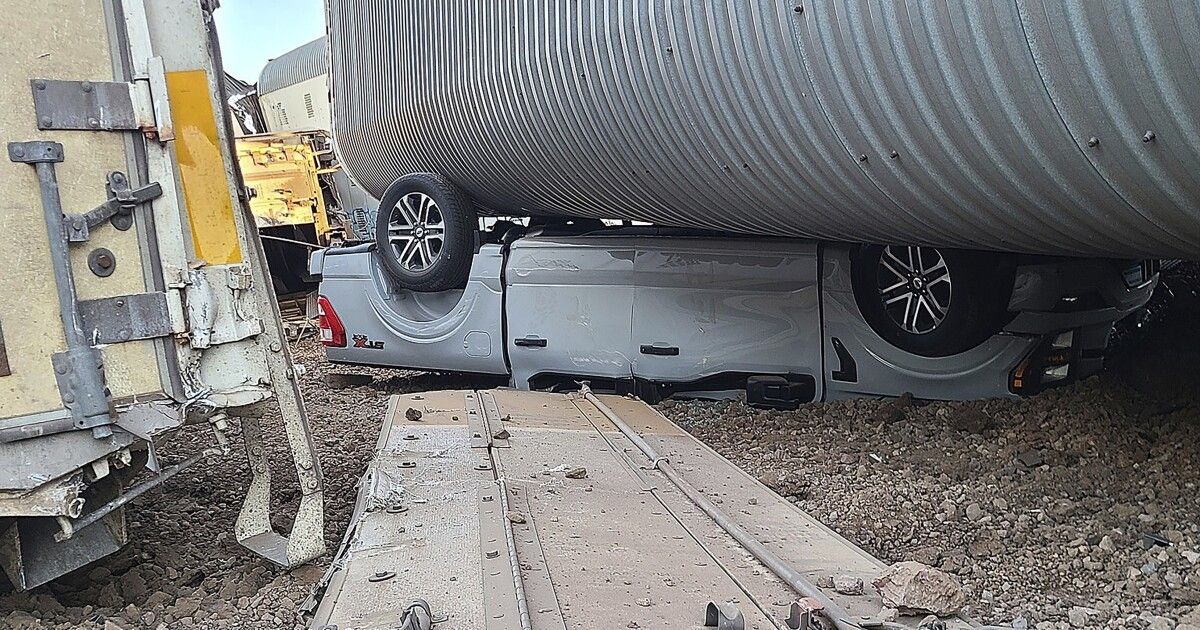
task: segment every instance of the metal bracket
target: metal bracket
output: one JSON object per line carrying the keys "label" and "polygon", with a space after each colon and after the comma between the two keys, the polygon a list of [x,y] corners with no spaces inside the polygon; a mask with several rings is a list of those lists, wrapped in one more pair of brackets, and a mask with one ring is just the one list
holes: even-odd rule
{"label": "metal bracket", "polygon": [[38,129],[46,130],[130,131],[154,126],[154,120],[140,115],[134,104],[132,84],[121,82],[68,81],[61,80],[32,79],[31,84]]}
{"label": "metal bracket", "polygon": [[51,356],[61,398],[77,428],[92,428],[94,437],[103,438],[113,434],[105,425],[113,423],[115,414],[110,401],[111,393],[106,386],[102,355],[88,341],[84,333],[74,281],[58,183],[54,164],[64,160],[63,145],[49,141],[10,142],[7,146],[10,161],[33,165],[37,175],[59,308],[67,350]]}
{"label": "metal bracket", "polygon": [[111,424],[114,416],[105,379],[102,356],[96,348],[84,346],[53,354],[51,358],[61,398],[65,406],[71,413],[76,429],[86,429]]}
{"label": "metal bracket", "polygon": [[105,202],[85,213],[65,215],[66,235],[69,242],[84,242],[89,240],[91,229],[111,219],[112,225],[119,230],[128,230],[133,225],[133,212],[137,206],[151,201],[162,195],[162,186],[156,182],[136,189],[130,188],[127,176],[120,172],[113,172],[108,175],[106,187],[108,198]]}
{"label": "metal bracket", "polygon": [[12,375],[10,364],[8,360],[5,341],[4,339],[2,326],[0,326],[0,377]]}
{"label": "metal bracket", "polygon": [[10,161],[20,163],[30,164],[49,163],[59,163],[65,159],[62,144],[51,141],[28,141],[26,142],[11,142],[7,145]]}
{"label": "metal bracket", "polygon": [[719,603],[710,601],[706,607],[704,627],[720,630],[744,630],[745,624],[743,615],[735,604],[727,603]]}
{"label": "metal bracket", "polygon": [[93,344],[111,344],[169,336],[173,333],[170,321],[168,301],[166,293],[151,292],[114,297],[80,301],[79,308],[85,334]]}

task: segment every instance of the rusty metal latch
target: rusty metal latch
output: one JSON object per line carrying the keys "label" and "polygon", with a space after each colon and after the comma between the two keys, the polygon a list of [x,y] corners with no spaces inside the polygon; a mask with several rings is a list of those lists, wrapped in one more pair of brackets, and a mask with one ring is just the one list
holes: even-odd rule
{"label": "rusty metal latch", "polygon": [[153,183],[134,189],[130,188],[127,176],[121,172],[113,172],[108,175],[106,189],[109,199],[86,213],[65,215],[66,238],[70,242],[85,242],[89,240],[91,229],[109,220],[115,228],[124,231],[132,227],[134,210],[137,206],[151,201],[163,195],[161,184]]}

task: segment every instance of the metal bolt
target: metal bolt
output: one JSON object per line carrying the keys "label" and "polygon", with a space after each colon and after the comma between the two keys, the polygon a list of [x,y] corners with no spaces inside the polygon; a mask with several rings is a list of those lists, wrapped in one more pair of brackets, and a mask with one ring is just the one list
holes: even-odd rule
{"label": "metal bolt", "polygon": [[1149,130],[1143,135],[1142,140],[1143,142],[1148,143],[1154,141],[1156,137],[1155,133],[1151,130]]}
{"label": "metal bolt", "polygon": [[90,127],[95,128],[99,127],[100,123],[99,122],[96,118],[89,118],[88,123]]}
{"label": "metal bolt", "polygon": [[1097,147],[1100,143],[1098,138],[1093,136],[1088,139],[1087,145],[1092,148]]}
{"label": "metal bolt", "polygon": [[673,47],[669,46],[667,47],[666,48],[666,52],[669,54],[673,54]]}
{"label": "metal bolt", "polygon": [[395,573],[390,571],[378,571],[367,578],[371,582],[380,582],[388,580],[395,577]]}
{"label": "metal bolt", "polygon": [[867,162],[869,158],[867,154],[864,153],[859,156],[859,158],[858,158],[860,162]]}
{"label": "metal bolt", "polygon": [[48,127],[52,125],[53,120],[49,116],[45,116],[40,119],[40,124],[44,127]]}
{"label": "metal bolt", "polygon": [[34,85],[37,90],[43,90],[47,87],[45,81],[40,80],[36,80],[38,81],[35,81]]}
{"label": "metal bolt", "polygon": [[804,11],[804,6],[802,5],[798,5],[794,7],[794,11],[797,13],[803,13]]}
{"label": "metal bolt", "polygon": [[899,157],[899,152],[895,150],[891,151],[890,156],[893,160]]}
{"label": "metal bolt", "polygon": [[15,157],[20,158],[24,156],[25,152],[22,146],[17,145],[13,147],[12,152]]}
{"label": "metal bolt", "polygon": [[282,348],[281,344],[277,341],[272,341],[269,345],[269,349],[273,352],[280,352]]}
{"label": "metal bolt", "polygon": [[93,86],[91,82],[87,81],[83,81],[80,86],[83,92],[88,93],[92,92]]}
{"label": "metal bolt", "polygon": [[[111,260],[108,256],[103,256],[99,258],[100,265],[107,267],[111,264]],[[122,308],[125,306],[125,301],[122,299],[118,299],[115,303],[117,307]]]}

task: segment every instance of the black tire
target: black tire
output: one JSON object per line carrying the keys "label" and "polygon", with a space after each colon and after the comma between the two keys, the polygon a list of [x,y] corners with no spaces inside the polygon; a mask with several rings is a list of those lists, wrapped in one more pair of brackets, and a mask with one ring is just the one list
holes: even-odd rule
{"label": "black tire", "polygon": [[462,288],[467,282],[477,239],[478,220],[471,200],[462,190],[439,175],[428,173],[416,173],[401,178],[390,184],[381,201],[376,222],[375,240],[382,265],[402,288],[423,292],[434,292]]}
{"label": "black tire", "polygon": [[[865,320],[878,335],[899,349],[925,357],[942,357],[961,353],[977,346],[997,332],[1009,318],[1007,308],[1013,288],[1014,266],[1001,254],[924,247],[884,246],[863,246],[853,251],[851,271],[856,301]],[[921,313],[921,317],[912,317],[913,312]],[[905,263],[913,259],[909,269]]]}

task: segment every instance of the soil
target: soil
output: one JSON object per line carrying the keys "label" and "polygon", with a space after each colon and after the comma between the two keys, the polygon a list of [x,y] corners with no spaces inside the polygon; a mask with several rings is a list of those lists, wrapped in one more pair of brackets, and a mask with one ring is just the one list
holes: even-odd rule
{"label": "soil", "polygon": [[[1200,332],[1200,273],[1193,264],[1171,270],[1146,325],[1125,327],[1107,373],[1027,399],[932,404],[908,399],[846,401],[805,405],[795,412],[759,411],[739,402],[665,401],[660,410],[776,490],[885,561],[918,560],[955,574],[972,598],[971,614],[984,621],[1030,628],[1135,628],[1198,630],[1200,623]],[[330,558],[287,573],[250,553],[233,541],[233,526],[248,479],[246,463],[235,454],[191,469],[134,502],[128,509],[131,542],[124,550],[28,593],[0,584],[0,628],[304,628],[298,609]],[[357,482],[371,456],[388,396],[395,393],[499,385],[494,381],[470,377],[329,365],[311,336],[292,347],[296,362],[307,367],[300,379],[325,480],[326,539],[332,548],[340,539],[353,507]],[[276,487],[275,525],[285,529],[299,496],[278,418],[265,420]],[[166,462],[177,461],[213,442],[208,430],[188,430],[165,445]]]}

